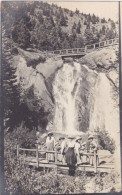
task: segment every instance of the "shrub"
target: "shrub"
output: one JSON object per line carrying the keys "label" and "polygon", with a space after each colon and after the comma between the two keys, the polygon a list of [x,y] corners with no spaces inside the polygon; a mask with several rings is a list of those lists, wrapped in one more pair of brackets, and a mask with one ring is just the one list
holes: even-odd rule
{"label": "shrub", "polygon": [[29,129],[25,127],[21,124],[20,127],[15,128],[12,132],[7,132],[5,129],[5,144],[6,150],[12,148],[10,149],[15,149],[18,143],[21,147],[28,148],[33,148],[35,146],[36,140],[36,131],[34,130],[30,131]]}
{"label": "shrub", "polygon": [[101,148],[109,151],[112,153],[114,153],[115,149],[115,142],[110,136],[107,131],[103,130],[104,131],[100,131],[99,129],[97,130],[96,131],[97,135],[100,147],[103,147]]}
{"label": "shrub", "polygon": [[29,195],[33,194],[36,195],[36,189],[37,183],[33,182],[35,179],[35,178],[37,175],[35,170],[31,168],[31,169],[27,166],[23,165],[25,164],[20,164],[19,161],[18,162],[15,155],[12,151],[8,153],[10,154],[5,155],[4,164],[5,162],[5,194],[12,195]]}

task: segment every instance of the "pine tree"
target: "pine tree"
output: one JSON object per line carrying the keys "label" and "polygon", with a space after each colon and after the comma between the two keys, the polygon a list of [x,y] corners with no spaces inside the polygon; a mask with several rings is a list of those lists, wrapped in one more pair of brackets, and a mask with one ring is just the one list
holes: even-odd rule
{"label": "pine tree", "polygon": [[2,32],[2,49],[3,47],[2,54],[2,62],[3,80],[3,101],[4,113],[4,117],[5,127],[11,129],[11,130],[18,124],[19,118],[19,113],[18,113],[20,101],[19,92],[19,88],[17,84],[17,78],[15,74],[16,72],[16,68],[12,67],[12,63],[11,65],[12,59],[11,55],[12,49],[12,42],[9,37],[7,37],[4,30]]}
{"label": "pine tree", "polygon": [[60,20],[60,25],[63,26],[67,26],[67,21],[66,17],[62,14]]}
{"label": "pine tree", "polygon": [[78,16],[80,12],[77,8],[76,8],[75,14],[76,13]]}
{"label": "pine tree", "polygon": [[28,47],[29,47],[30,43],[30,36],[31,36],[29,31],[27,27],[25,22],[23,21],[25,20],[21,20],[17,25],[16,24],[12,32],[12,34],[13,42],[14,40],[17,44],[18,42],[18,45],[24,49]]}
{"label": "pine tree", "polygon": [[80,28],[80,26],[77,26],[76,32],[78,33],[76,34],[80,34],[81,33]]}
{"label": "pine tree", "polygon": [[88,43],[92,43],[93,39],[93,32],[90,30],[92,29],[86,28],[84,36],[85,36],[86,40]]}
{"label": "pine tree", "polygon": [[72,30],[77,28],[75,27],[77,26],[75,22],[74,23],[72,27]]}
{"label": "pine tree", "polygon": [[70,15],[70,17],[73,17],[73,12],[71,10]]}

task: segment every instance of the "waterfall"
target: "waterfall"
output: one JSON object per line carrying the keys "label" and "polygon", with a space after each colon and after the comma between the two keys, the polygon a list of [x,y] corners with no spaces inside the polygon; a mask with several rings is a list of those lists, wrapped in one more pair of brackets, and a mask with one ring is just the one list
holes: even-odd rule
{"label": "waterfall", "polygon": [[96,130],[98,127],[101,131],[104,129],[110,134],[112,138],[116,139],[118,137],[116,134],[118,130],[119,132],[119,108],[116,104],[114,99],[113,98],[113,91],[112,86],[109,80],[106,76],[105,73],[99,73],[95,86],[94,91],[94,103],[93,103],[90,115],[90,125],[89,129],[92,131]]}
{"label": "waterfall", "polygon": [[62,132],[68,134],[78,134],[82,133],[83,127],[86,126],[87,130],[83,132],[94,132],[98,129],[101,131],[106,130],[109,134],[115,141],[118,149],[120,144],[119,139],[120,135],[119,122],[119,111],[118,100],[115,100],[114,93],[115,93],[113,85],[107,77],[105,73],[97,73],[86,66],[82,66],[78,63],[74,62],[73,65],[65,63],[62,68],[57,71],[53,84],[53,94],[55,102],[55,111],[53,123],[53,129],[57,132]]}
{"label": "waterfall", "polygon": [[66,63],[63,66],[57,73],[53,85],[53,91],[55,102],[55,107],[54,126],[55,130],[59,132],[64,132],[68,134],[73,134],[77,132],[78,128],[78,112],[76,106],[76,96],[79,89],[80,83],[80,75],[81,71],[80,64],[75,62],[74,63],[73,65]]}

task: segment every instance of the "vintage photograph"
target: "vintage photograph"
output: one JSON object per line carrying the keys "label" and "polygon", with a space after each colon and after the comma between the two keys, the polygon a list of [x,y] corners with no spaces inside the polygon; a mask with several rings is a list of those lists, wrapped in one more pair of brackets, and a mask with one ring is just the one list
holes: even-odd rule
{"label": "vintage photograph", "polygon": [[4,145],[4,195],[30,195],[53,194],[73,194],[121,192],[121,166],[120,143],[120,73],[120,31],[119,2],[89,2],[81,1],[77,2],[69,1],[31,1],[1,1],[1,8],[2,40],[2,94]]}

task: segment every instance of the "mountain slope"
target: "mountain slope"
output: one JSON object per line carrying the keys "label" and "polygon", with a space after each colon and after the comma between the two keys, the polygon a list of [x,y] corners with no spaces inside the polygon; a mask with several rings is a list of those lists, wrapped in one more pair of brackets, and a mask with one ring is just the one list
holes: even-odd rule
{"label": "mountain slope", "polygon": [[81,13],[77,10],[74,12],[64,8],[59,7],[54,4],[51,5],[42,1],[34,2],[2,2],[2,23],[6,30],[10,39],[10,36],[12,40],[20,47],[24,49],[31,48],[35,48],[41,50],[50,50],[79,47],[85,46],[83,45],[97,42],[100,40],[110,39],[116,37],[118,33],[118,22],[115,22],[110,19],[107,22],[104,18],[102,19],[94,15],[88,15]]}

